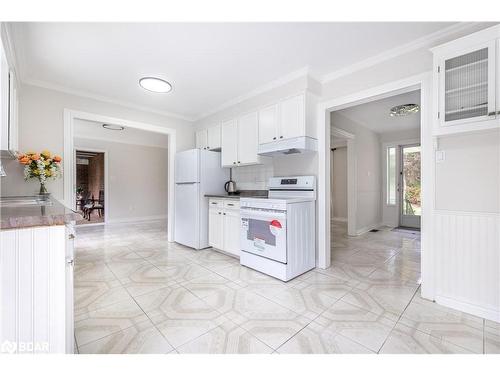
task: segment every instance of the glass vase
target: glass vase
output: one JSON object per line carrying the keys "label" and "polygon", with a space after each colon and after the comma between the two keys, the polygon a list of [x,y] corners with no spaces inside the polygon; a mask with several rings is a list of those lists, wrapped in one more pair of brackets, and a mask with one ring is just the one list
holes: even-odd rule
{"label": "glass vase", "polygon": [[40,183],[40,186],[39,195],[49,195],[49,193],[44,183]]}

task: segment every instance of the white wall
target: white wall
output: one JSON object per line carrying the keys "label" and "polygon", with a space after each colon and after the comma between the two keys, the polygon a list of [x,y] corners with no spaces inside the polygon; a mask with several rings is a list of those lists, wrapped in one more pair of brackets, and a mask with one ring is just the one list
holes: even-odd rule
{"label": "white wall", "polygon": [[347,197],[347,147],[338,147],[332,153],[331,173],[332,179],[331,197],[333,204],[332,218],[334,219],[347,220]]}
{"label": "white wall", "polygon": [[437,210],[445,210],[490,213],[500,213],[500,131],[496,130],[491,132],[456,136],[441,139],[439,143],[439,149],[445,152],[445,161],[436,163],[436,200],[435,205]]}
{"label": "white wall", "polygon": [[166,148],[153,147],[114,142],[75,138],[74,147],[79,150],[92,149],[106,150],[108,162],[107,176],[108,180],[108,195],[105,199],[106,203],[106,218],[109,223],[124,220],[167,217],[168,181],[168,152]]}
{"label": "white wall", "polygon": [[[118,105],[38,87],[23,84],[19,106],[19,145],[20,151],[34,150],[39,151],[46,149],[63,156],[63,136],[64,132],[63,117],[63,110],[66,108],[134,121],[148,123],[169,128],[176,128],[176,145],[177,151],[194,148],[194,129],[190,122],[132,109]],[[1,179],[2,195],[32,194],[37,191],[37,183],[33,181],[26,183],[23,179],[21,166],[14,161],[5,161],[7,176]],[[57,199],[63,199],[63,178],[48,183],[47,188]]]}
{"label": "white wall", "polygon": [[344,130],[355,135],[357,172],[357,201],[356,224],[356,232],[360,233],[371,229],[380,225],[382,217],[381,212],[381,160],[380,156],[381,151],[380,140],[378,134],[336,112],[332,112],[331,117],[331,126]]}

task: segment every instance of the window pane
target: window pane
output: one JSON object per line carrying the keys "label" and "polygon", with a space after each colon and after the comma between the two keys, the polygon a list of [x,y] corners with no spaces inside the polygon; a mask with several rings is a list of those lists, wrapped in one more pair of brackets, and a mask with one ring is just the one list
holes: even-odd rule
{"label": "window pane", "polygon": [[396,203],[396,147],[389,147],[387,150],[387,205],[395,205]]}

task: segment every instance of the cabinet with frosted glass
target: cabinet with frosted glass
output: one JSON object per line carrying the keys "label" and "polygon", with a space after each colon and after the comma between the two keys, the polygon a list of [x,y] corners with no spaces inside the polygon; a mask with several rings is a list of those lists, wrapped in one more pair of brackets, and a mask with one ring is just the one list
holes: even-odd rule
{"label": "cabinet with frosted glass", "polygon": [[500,125],[499,90],[498,56],[499,50],[500,27],[493,27],[446,44],[433,49],[434,57],[435,118],[437,118],[435,131],[436,135],[488,129],[496,127]]}

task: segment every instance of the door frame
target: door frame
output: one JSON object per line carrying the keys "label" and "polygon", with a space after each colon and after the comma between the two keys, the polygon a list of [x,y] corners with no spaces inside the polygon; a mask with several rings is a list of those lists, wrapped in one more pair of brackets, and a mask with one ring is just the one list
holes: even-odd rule
{"label": "door frame", "polygon": [[[105,202],[104,217],[104,221],[99,223],[93,223],[85,224],[85,226],[91,226],[104,225],[108,223],[109,207],[108,201],[109,197],[108,170],[109,172],[108,165],[108,152],[106,149],[90,148],[84,147],[82,148],[74,146],[73,150],[73,154],[74,166],[72,180],[73,178],[73,185],[76,186],[76,150],[83,151],[87,151],[100,153],[104,153],[104,190]],[[76,191],[75,193],[75,206],[76,204]]]}
{"label": "door frame", "polygon": [[64,182],[64,203],[69,207],[74,209],[75,207],[74,151],[74,120],[76,119],[113,124],[118,124],[127,127],[164,134],[168,136],[168,171],[167,226],[167,237],[169,242],[174,242],[174,216],[175,192],[174,179],[176,144],[176,130],[171,128],[113,117],[65,108],[63,112],[64,116],[64,123],[63,166],[65,173],[63,174]]}
{"label": "door frame", "polygon": [[[347,234],[350,236],[357,236],[357,231],[356,226],[357,222],[356,218],[357,206],[357,168],[356,145],[355,135],[342,129],[333,126],[331,129],[331,135],[342,139],[346,141],[347,153]],[[330,202],[332,209],[335,202]],[[331,185],[329,193],[331,198]],[[329,182],[332,177],[330,172]]]}
{"label": "door frame", "polygon": [[[421,147],[420,142],[414,142],[412,143],[403,143],[398,145],[398,159],[397,163],[398,179],[398,183],[399,187],[398,194],[398,226],[402,227],[417,228],[411,226],[403,225],[403,218],[405,215],[403,214],[404,204],[404,198],[403,193],[404,195],[403,182],[403,171],[404,167],[403,158],[403,149],[407,147],[413,147],[417,146]],[[421,225],[421,215],[420,217],[418,229],[420,229]]]}
{"label": "door frame", "polygon": [[330,160],[331,112],[359,104],[419,89],[421,90],[421,123],[422,171],[422,221],[421,226],[422,248],[422,260],[421,267],[423,283],[422,288],[422,296],[433,300],[435,293],[434,267],[435,263],[432,248],[433,230],[434,190],[435,181],[434,174],[434,139],[432,135],[432,127],[431,114],[436,112],[431,100],[432,72],[426,72],[388,83],[387,83],[345,96],[322,101],[317,104],[318,154],[318,181],[317,220],[318,224],[317,235],[317,268],[328,268],[330,264],[331,248],[330,239]]}

